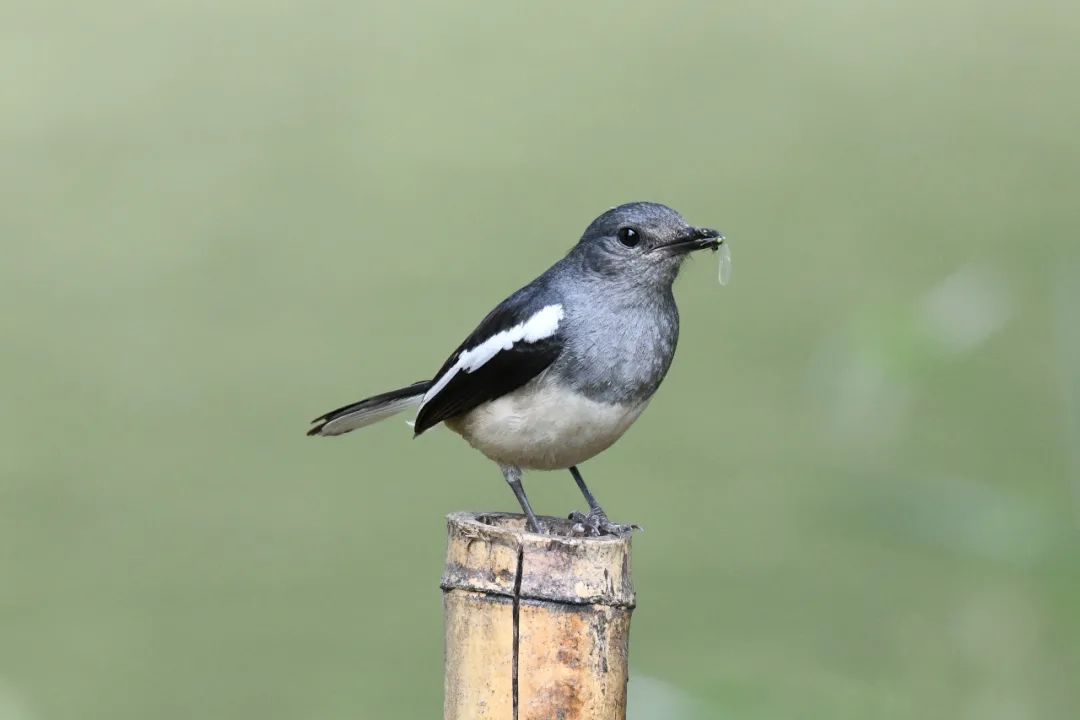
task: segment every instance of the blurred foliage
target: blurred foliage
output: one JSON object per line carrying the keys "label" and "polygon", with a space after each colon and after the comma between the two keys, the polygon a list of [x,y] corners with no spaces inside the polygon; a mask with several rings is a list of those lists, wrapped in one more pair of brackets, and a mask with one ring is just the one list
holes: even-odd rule
{"label": "blurred foliage", "polygon": [[[736,283],[721,291],[706,257],[689,264],[678,288],[685,331],[666,386],[624,442],[583,469],[614,517],[648,527],[636,541],[637,610],[631,655],[641,719],[688,715],[715,718],[1068,718],[1080,702],[1080,591],[1076,269],[1078,66],[1078,9],[1068,3],[972,2],[577,3],[133,2],[12,2],[0,7],[2,189],[0,289],[5,395],[0,421],[0,720],[80,718],[433,718],[440,712],[442,515],[456,509],[513,509],[514,502],[495,468],[447,431],[414,442],[401,422],[334,441],[304,439],[305,420],[337,404],[429,375],[490,306],[553,262],[605,207],[635,199],[669,202],[694,222],[723,228],[734,246]],[[539,510],[560,515],[581,505],[568,474],[531,474],[525,481]]]}

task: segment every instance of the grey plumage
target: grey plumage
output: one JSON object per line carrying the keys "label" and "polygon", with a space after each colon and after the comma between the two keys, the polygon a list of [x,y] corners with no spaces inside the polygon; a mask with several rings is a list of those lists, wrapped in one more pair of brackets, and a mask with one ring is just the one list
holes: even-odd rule
{"label": "grey plumage", "polygon": [[610,523],[585,486],[576,466],[614,443],[644,409],[670,368],[679,337],[679,315],[671,287],[689,251],[717,247],[724,239],[717,231],[692,227],[673,209],[654,203],[632,203],[609,210],[594,220],[568,254],[528,285],[501,302],[449,358],[432,380],[368,399],[322,416],[308,434],[331,435],[351,431],[418,404],[417,435],[441,421],[499,464],[535,530],[540,529],[519,481],[521,468],[570,469],[589,502],[591,514],[579,517],[583,531],[616,532],[630,528]]}
{"label": "grey plumage", "polygon": [[610,278],[595,278],[580,269],[589,262],[608,261],[589,256],[597,252],[590,246],[578,246],[555,271],[554,288],[566,311],[565,330],[566,340],[561,354],[550,369],[550,380],[564,383],[593,400],[611,403],[645,402],[656,391],[671,365],[679,337],[679,314],[670,287],[658,292],[648,288],[628,284],[617,291],[612,291]]}

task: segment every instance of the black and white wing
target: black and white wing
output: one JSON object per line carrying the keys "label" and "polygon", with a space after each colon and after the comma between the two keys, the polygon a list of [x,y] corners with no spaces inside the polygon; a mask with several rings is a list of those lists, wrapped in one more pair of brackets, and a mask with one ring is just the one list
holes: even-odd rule
{"label": "black and white wing", "polygon": [[465,413],[483,403],[500,397],[522,386],[545,370],[558,356],[563,346],[559,329],[564,317],[564,306],[543,286],[529,285],[505,300],[491,312],[446,361],[434,378],[422,401],[414,426],[417,436],[442,421]]}

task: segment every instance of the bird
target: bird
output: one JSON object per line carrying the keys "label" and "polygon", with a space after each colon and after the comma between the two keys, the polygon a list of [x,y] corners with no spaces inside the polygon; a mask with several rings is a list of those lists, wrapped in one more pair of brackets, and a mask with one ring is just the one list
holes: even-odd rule
{"label": "bird", "polygon": [[623,535],[639,526],[612,522],[584,481],[578,466],[612,446],[641,415],[670,369],[679,336],[679,314],[672,287],[686,258],[694,251],[719,248],[726,238],[715,229],[692,226],[674,209],[655,202],[633,202],[611,208],[593,220],[567,254],[533,280],[498,304],[447,358],[433,377],[340,407],[314,419],[309,436],[338,436],[376,423],[415,407],[418,411],[412,424],[415,438],[441,423],[461,436],[467,443],[497,464],[526,518],[528,531],[547,533],[534,511],[521,483],[524,470],[569,470],[590,511],[570,513],[574,535]]}

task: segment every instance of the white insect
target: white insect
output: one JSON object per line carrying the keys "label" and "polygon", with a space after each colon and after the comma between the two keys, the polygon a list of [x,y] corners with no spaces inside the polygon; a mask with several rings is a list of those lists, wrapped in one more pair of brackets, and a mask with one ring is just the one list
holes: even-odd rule
{"label": "white insect", "polygon": [[726,242],[722,242],[717,249],[719,263],[718,276],[719,284],[722,286],[728,285],[731,281],[732,275],[732,258],[729,244]]}

